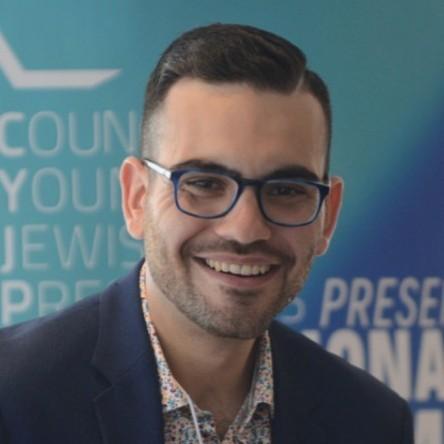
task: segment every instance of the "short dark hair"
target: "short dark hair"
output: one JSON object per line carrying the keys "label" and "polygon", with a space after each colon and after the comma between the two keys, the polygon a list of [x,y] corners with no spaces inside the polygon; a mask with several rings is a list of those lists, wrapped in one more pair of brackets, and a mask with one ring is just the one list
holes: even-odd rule
{"label": "short dark hair", "polygon": [[216,24],[196,28],[184,33],[171,43],[161,56],[149,79],[145,96],[142,132],[142,152],[146,153],[149,149],[149,138],[151,118],[164,100],[170,88],[181,78],[195,78],[211,83],[245,83],[259,90],[270,90],[288,94],[298,88],[308,91],[318,100],[324,112],[327,129],[327,145],[325,178],[328,174],[332,126],[331,108],[328,90],[323,80],[313,71],[308,69],[305,55],[299,48],[287,40],[270,32],[250,26],[233,24]]}

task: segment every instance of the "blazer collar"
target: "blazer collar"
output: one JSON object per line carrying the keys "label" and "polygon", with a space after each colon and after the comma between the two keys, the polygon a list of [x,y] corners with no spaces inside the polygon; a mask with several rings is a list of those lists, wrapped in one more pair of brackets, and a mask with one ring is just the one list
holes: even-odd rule
{"label": "blazer collar", "polygon": [[92,364],[109,383],[109,387],[97,396],[94,403],[104,442],[110,444],[163,443],[163,421],[156,363],[149,339],[141,308],[139,290],[139,276],[142,260],[129,275],[109,287],[100,297],[99,314],[99,334]]}
{"label": "blazer collar", "polygon": [[312,356],[308,357],[305,351],[307,341],[277,322],[273,322],[270,329],[270,333],[272,344],[274,385],[275,397],[275,413],[272,428],[272,441],[281,444],[325,444],[328,440],[321,424],[317,422],[316,412],[321,403],[321,397],[324,390],[322,386],[323,379],[317,364],[313,361]]}

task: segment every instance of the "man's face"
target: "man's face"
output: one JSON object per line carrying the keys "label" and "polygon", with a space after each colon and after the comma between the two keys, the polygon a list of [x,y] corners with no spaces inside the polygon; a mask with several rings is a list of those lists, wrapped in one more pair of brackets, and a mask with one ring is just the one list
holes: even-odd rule
{"label": "man's face", "polygon": [[[145,200],[143,225],[146,259],[148,267],[147,286],[153,307],[162,306],[163,316],[167,310],[173,318],[190,320],[201,329],[218,336],[240,338],[255,338],[267,328],[273,317],[287,305],[302,286],[314,256],[325,251],[334,227],[341,190],[339,181],[333,187],[333,202],[326,202],[331,208],[322,211],[316,221],[308,226],[289,228],[272,224],[264,219],[258,206],[254,189],[248,186],[231,212],[222,218],[207,220],[183,214],[176,207],[173,196],[173,184],[155,173],[145,172],[144,196]],[[171,88],[157,119],[156,154],[155,161],[171,170],[185,163],[189,165],[211,163],[238,172],[245,178],[262,178],[284,168],[307,172],[320,180],[324,176],[326,147],[326,126],[320,104],[307,92],[295,92],[289,95],[259,91],[242,84],[213,85],[199,80],[182,79]]]}

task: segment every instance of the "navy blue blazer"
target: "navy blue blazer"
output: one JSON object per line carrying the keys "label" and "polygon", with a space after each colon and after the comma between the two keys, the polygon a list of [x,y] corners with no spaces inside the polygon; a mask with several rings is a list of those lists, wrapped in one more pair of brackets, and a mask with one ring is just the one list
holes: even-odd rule
{"label": "navy blue blazer", "polygon": [[[62,312],[0,331],[0,444],[163,444],[163,424],[156,363],[147,333],[140,304],[138,282],[139,265],[129,275],[113,284],[102,293],[85,299]],[[409,444],[413,442],[411,416],[406,402],[371,376],[329,353],[308,339],[274,321],[270,328],[274,369],[275,415],[272,425],[273,444]]]}

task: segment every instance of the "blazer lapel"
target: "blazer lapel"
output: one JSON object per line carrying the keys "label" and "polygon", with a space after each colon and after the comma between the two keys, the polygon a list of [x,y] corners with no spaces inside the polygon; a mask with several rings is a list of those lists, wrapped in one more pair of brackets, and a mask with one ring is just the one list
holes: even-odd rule
{"label": "blazer lapel", "polygon": [[94,399],[96,412],[104,442],[108,444],[152,444],[163,443],[163,421],[156,363],[147,332],[140,304],[138,283],[141,262],[138,267],[124,279],[115,284],[103,293],[100,300],[100,323],[98,340],[92,364],[108,382],[109,386]]}
{"label": "blazer lapel", "polygon": [[96,409],[104,442],[108,444],[144,444],[148,443],[152,444],[163,443],[163,426],[160,394],[155,379],[156,377],[148,367],[147,362],[148,358],[147,354],[142,354],[137,363],[108,389],[95,399]]}
{"label": "blazer lapel", "polygon": [[303,348],[299,349],[295,347],[294,333],[274,322],[270,330],[272,344],[274,388],[275,394],[275,413],[272,426],[272,442],[283,444],[327,444],[327,436],[321,425],[317,420],[316,411],[320,403],[320,398],[322,391],[321,383],[322,379],[318,377],[319,372],[314,363],[306,359]]}

